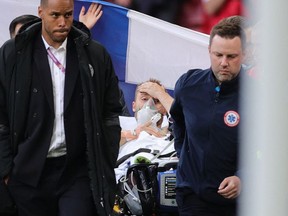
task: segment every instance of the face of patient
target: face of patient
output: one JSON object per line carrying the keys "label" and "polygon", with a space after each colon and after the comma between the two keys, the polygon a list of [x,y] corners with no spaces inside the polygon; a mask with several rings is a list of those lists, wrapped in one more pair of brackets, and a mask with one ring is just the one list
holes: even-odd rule
{"label": "face of patient", "polygon": [[[153,104],[158,112],[161,114],[162,114],[162,118],[157,122],[157,126],[160,127],[163,121],[163,115],[167,114],[166,113],[166,111],[162,104],[160,103],[158,99],[152,98],[149,94],[142,92],[136,90],[135,100],[133,101],[132,106],[133,110],[135,113],[135,117],[137,120],[138,122],[137,114],[139,110],[141,110],[146,103],[150,101],[148,100],[153,100],[154,103]],[[152,114],[147,117],[147,121],[149,121],[151,117],[155,114],[153,109],[151,109],[151,113],[154,113],[154,114]],[[146,113],[149,112],[148,110]]]}
{"label": "face of patient", "polygon": [[140,92],[138,91],[135,96],[135,100],[132,104],[133,112],[137,112],[138,110],[142,109],[142,108],[147,101],[151,98],[153,99],[155,106],[159,113],[162,113],[160,114],[165,115],[166,113],[166,111],[162,104],[160,103],[158,99],[152,98],[149,94],[142,92]]}

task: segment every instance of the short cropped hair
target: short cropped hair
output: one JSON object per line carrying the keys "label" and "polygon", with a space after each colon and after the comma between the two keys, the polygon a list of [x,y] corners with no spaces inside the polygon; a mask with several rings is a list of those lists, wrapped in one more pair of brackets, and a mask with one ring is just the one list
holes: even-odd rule
{"label": "short cropped hair", "polygon": [[46,6],[47,4],[47,0],[40,0],[40,5],[42,6]]}
{"label": "short cropped hair", "polygon": [[38,18],[37,16],[31,15],[27,14],[29,15],[23,15],[19,16],[12,20],[9,26],[9,31],[11,39],[15,33],[16,26],[19,24],[23,25]]}
{"label": "short cropped hair", "polygon": [[[40,4],[42,7],[47,5],[48,1],[49,0],[40,0]],[[74,4],[74,0],[72,0],[73,2]]]}
{"label": "short cropped hair", "polygon": [[218,22],[212,29],[210,35],[209,45],[211,46],[212,41],[215,36],[217,35],[223,38],[234,39],[232,38],[239,37],[241,41],[242,49],[245,50],[246,44],[246,37],[244,29],[241,26],[241,20],[243,21],[240,17],[236,17],[230,18],[232,17],[227,17]]}

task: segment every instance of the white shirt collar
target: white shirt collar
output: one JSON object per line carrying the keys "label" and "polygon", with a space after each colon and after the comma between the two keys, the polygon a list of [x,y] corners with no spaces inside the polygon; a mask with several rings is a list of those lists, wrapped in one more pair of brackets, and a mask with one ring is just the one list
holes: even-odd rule
{"label": "white shirt collar", "polygon": [[[49,48],[56,50],[55,49],[55,48],[49,45],[43,36],[42,34],[42,39],[44,43],[46,50]],[[63,49],[66,50],[67,46],[67,38],[66,38],[59,48],[57,50]]]}

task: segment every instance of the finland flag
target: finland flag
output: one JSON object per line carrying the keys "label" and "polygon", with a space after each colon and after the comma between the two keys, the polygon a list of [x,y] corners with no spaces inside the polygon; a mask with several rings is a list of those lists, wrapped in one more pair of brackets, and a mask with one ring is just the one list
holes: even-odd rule
{"label": "finland flag", "polygon": [[173,93],[175,83],[180,76],[192,68],[208,68],[210,65],[208,50],[209,36],[204,34],[169,23],[147,15],[103,1],[91,0],[75,0],[75,18],[77,21],[80,9],[84,5],[87,10],[92,2],[102,4],[103,15],[91,30],[93,38],[101,43],[111,55],[115,70],[120,82],[120,87],[123,89],[128,108],[134,97],[135,84],[154,78],[160,80],[163,85]]}

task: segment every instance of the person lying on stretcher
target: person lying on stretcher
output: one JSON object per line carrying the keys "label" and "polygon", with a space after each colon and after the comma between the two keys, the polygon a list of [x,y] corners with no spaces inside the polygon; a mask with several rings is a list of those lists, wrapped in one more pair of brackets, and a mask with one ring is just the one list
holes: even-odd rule
{"label": "person lying on stretcher", "polygon": [[[118,161],[125,156],[135,152],[140,149],[149,149],[153,152],[160,152],[167,146],[170,141],[170,133],[168,129],[169,125],[167,117],[167,112],[161,102],[161,98],[154,98],[146,92],[141,91],[141,86],[147,84],[151,84],[159,86],[162,95],[164,94],[163,98],[168,97],[172,98],[166,91],[159,81],[154,79],[151,79],[147,81],[138,85],[136,89],[135,95],[135,99],[132,104],[133,111],[135,112],[135,117],[120,117],[120,124],[122,128],[121,137],[120,148],[118,157]],[[136,161],[131,161],[132,155],[120,164],[118,163],[119,166],[115,168],[116,178],[117,182],[124,174],[130,164]],[[170,152],[174,152],[174,146],[170,145],[162,154],[166,154]]]}

